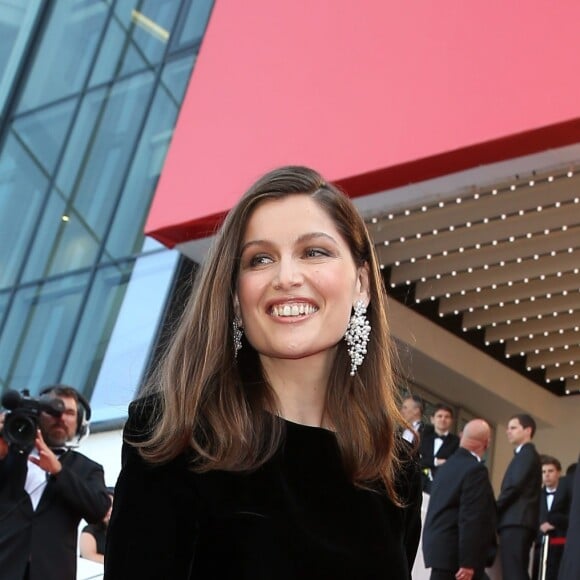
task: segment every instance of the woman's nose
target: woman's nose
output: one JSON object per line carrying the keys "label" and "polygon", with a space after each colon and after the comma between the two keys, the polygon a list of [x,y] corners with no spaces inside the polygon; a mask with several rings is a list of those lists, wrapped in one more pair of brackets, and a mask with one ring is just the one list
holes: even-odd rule
{"label": "woman's nose", "polygon": [[303,283],[303,275],[299,264],[294,260],[289,258],[287,259],[280,259],[273,282],[274,288],[286,288],[298,286]]}

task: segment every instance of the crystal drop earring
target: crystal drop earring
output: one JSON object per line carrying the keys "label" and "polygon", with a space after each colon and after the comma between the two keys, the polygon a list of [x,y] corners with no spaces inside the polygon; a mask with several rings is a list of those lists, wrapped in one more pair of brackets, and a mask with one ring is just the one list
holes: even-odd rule
{"label": "crystal drop earring", "polygon": [[241,338],[242,340],[243,332],[241,326],[241,322],[239,318],[235,317],[232,323],[233,333],[234,353],[234,357],[237,358],[238,352],[242,347],[242,343]]}
{"label": "crystal drop earring", "polygon": [[371,329],[370,323],[366,317],[367,308],[362,300],[358,300],[354,306],[354,312],[351,316],[345,336],[345,340],[349,347],[348,351],[351,361],[351,368],[350,375],[355,376],[357,369],[363,362],[367,351],[366,347],[369,341],[369,337]]}

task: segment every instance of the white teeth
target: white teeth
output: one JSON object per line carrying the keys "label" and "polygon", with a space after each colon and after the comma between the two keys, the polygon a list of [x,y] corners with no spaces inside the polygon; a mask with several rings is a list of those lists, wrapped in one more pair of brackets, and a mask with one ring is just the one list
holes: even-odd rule
{"label": "white teeth", "polygon": [[288,304],[277,306],[273,306],[271,312],[272,315],[278,317],[289,317],[294,316],[307,315],[312,314],[317,311],[316,307],[309,304],[302,303],[298,304]]}

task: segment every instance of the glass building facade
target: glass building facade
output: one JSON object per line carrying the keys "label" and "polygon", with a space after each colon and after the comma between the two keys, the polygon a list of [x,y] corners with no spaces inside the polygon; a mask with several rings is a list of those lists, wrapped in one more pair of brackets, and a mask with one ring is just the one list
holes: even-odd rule
{"label": "glass building facade", "polygon": [[0,390],[28,388],[33,395],[44,385],[62,382],[76,387],[90,399],[93,410],[93,424],[121,418],[148,371],[180,261],[179,255],[143,235],[144,224],[213,4],[210,0],[0,0]]}

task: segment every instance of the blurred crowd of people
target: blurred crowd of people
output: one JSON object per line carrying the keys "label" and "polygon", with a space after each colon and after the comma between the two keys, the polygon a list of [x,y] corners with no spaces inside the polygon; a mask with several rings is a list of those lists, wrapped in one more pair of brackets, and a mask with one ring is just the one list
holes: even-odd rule
{"label": "blurred crowd of people", "polygon": [[416,395],[408,395],[402,403],[402,413],[412,428],[405,431],[402,437],[415,445],[422,472],[424,493],[428,494],[428,509],[423,531],[422,548],[426,567],[431,569],[431,580],[479,580],[488,578],[486,571],[498,556],[503,580],[530,579],[530,567],[532,580],[572,580],[580,578],[577,546],[580,541],[578,496],[573,508],[574,488],[577,463],[570,465],[564,474],[560,461],[552,455],[540,455],[532,441],[536,430],[535,420],[528,414],[516,414],[509,419],[506,431],[507,439],[514,449],[514,455],[504,474],[499,495],[495,499],[485,461],[486,453],[491,441],[491,427],[481,419],[470,420],[463,428],[460,437],[452,433],[455,418],[452,407],[442,404],[436,405],[429,422],[424,421],[425,408],[422,399]]}

